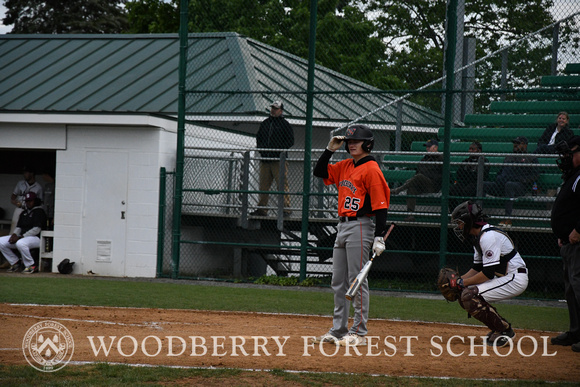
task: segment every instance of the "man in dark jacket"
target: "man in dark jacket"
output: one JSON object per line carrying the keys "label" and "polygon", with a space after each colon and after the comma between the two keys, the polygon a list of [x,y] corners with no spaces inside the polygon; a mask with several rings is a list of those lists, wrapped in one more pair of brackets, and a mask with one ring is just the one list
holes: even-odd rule
{"label": "man in dark jacket", "polygon": [[[408,195],[417,195],[427,193],[434,193],[440,191],[442,184],[442,169],[443,155],[437,154],[439,141],[432,139],[423,144],[426,148],[427,153],[419,162],[417,166],[415,175],[398,188],[391,190],[391,194],[397,195],[406,190]],[[407,210],[414,213],[416,205],[416,197],[411,197],[407,199]],[[415,216],[411,215],[406,218],[407,221],[413,221]]]}
{"label": "man in dark jacket", "polygon": [[0,237],[0,250],[12,267],[7,272],[16,272],[19,268],[18,262],[19,260],[13,249],[17,249],[20,253],[25,268],[22,273],[30,274],[36,271],[35,263],[30,251],[32,249],[36,249],[40,247],[40,233],[46,224],[46,215],[42,206],[42,201],[38,198],[34,192],[29,192],[24,196],[25,209],[21,214],[13,234],[11,235]]}
{"label": "man in dark jacket", "polygon": [[556,123],[550,124],[539,139],[537,148],[535,153],[542,154],[549,154],[556,153],[555,145],[563,141],[567,141],[575,135],[569,127],[569,116],[567,112],[560,112],[557,117]]}
{"label": "man in dark jacket", "polygon": [[[260,172],[260,180],[259,191],[269,191],[272,182],[275,181],[278,187],[281,175],[283,176],[284,182],[284,191],[288,192],[289,189],[287,176],[288,166],[287,162],[281,166],[280,159],[281,152],[276,149],[288,149],[294,145],[294,136],[292,127],[289,123],[283,116],[283,103],[280,101],[274,101],[271,106],[270,116],[262,122],[257,134],[257,148],[264,149],[259,151],[262,158],[268,158],[261,161]],[[268,211],[265,207],[268,205],[269,193],[261,193],[257,204],[258,209],[250,214],[254,216],[266,216]],[[284,195],[284,215],[290,215],[290,195]]]}
{"label": "man in dark jacket", "polygon": [[[534,182],[536,182],[539,176],[539,171],[537,167],[523,167],[512,165],[504,165],[498,172],[495,181],[488,181],[484,182],[484,193],[494,196],[503,196],[511,199],[506,201],[505,208],[505,213],[506,217],[510,217],[513,209],[513,198],[523,196],[527,192],[531,191]],[[504,158],[504,164],[539,164],[537,157],[523,155],[527,153],[528,139],[522,135],[513,140],[513,156],[508,156]],[[498,224],[504,227],[510,227],[512,223],[511,219],[506,219]]]}
{"label": "man in dark jacket", "polygon": [[[477,186],[479,170],[479,155],[472,155],[461,161],[468,164],[463,164],[457,169],[456,176],[456,180],[450,188],[450,196],[459,196],[472,198],[477,196]],[[468,152],[472,153],[482,153],[482,145],[479,141],[475,141],[470,144]],[[483,174],[483,181],[488,180],[490,171],[489,160],[484,157]],[[456,208],[460,203],[465,201],[467,199],[454,199],[450,200],[449,208],[452,209]]]}
{"label": "man in dark jacket", "polygon": [[567,148],[560,153],[558,164],[563,173],[563,183],[552,208],[551,219],[552,230],[557,237],[561,255],[563,259],[564,277],[564,287],[570,322],[569,329],[570,330],[550,339],[553,345],[571,346],[574,352],[580,352],[580,183],[580,136],[574,136],[567,143]]}

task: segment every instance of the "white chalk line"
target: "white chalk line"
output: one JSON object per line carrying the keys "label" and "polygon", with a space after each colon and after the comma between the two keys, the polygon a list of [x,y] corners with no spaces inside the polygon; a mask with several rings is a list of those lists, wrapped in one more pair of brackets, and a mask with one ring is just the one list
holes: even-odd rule
{"label": "white chalk line", "polygon": [[[134,367],[153,368],[160,367],[176,369],[207,370],[236,370],[251,372],[273,372],[273,369],[236,368],[226,367],[204,366],[186,366],[137,363],[104,362],[100,361],[71,361],[67,364],[76,365],[89,365],[96,364],[121,365]],[[373,377],[387,377],[396,378],[419,379],[457,380],[484,381],[496,381],[525,382],[528,380],[522,379],[518,379],[468,378],[464,378],[444,376],[401,375],[379,374],[364,374]],[[294,374],[315,374],[324,375],[328,374],[341,375],[361,375],[357,373],[330,371],[315,371],[282,369],[281,371]],[[550,381],[541,381],[545,383],[557,383]],[[278,368],[276,371],[280,371]]]}
{"label": "white chalk line", "polygon": [[[35,304],[25,304],[11,303],[7,305],[14,306],[54,307],[72,308],[131,309],[137,310],[160,309],[170,311],[186,312],[189,311],[197,313],[201,312],[231,314],[254,314],[270,316],[314,317],[321,318],[327,318],[332,316],[308,314],[269,312],[232,311],[180,309],[170,308],[172,309],[156,308],[130,307],[99,306],[83,305],[57,305]],[[147,322],[143,324],[133,323],[134,324],[99,320],[88,320],[65,318],[11,314],[0,312],[0,315],[8,315],[14,317],[22,317],[44,319],[49,319],[80,322],[99,323],[110,325],[130,326],[141,327],[152,327],[158,329],[163,329],[155,325],[167,325],[171,324],[192,325],[207,325],[202,323],[174,322]],[[485,328],[482,326],[463,323],[438,322],[430,321],[380,318],[368,318],[369,321],[406,322],[428,324],[437,324],[455,326]],[[535,329],[524,329],[533,332],[553,332],[550,331]]]}

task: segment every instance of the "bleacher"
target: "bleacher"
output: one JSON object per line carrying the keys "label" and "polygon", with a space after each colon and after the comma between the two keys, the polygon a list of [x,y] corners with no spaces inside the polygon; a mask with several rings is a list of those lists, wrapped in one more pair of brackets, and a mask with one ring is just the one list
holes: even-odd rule
{"label": "bleacher", "polygon": [[[528,153],[534,153],[537,142],[547,126],[554,123],[559,112],[566,111],[570,117],[569,125],[576,135],[580,135],[580,63],[566,65],[565,75],[541,77],[541,86],[553,88],[549,91],[519,92],[515,94],[516,101],[495,101],[490,104],[490,114],[478,114],[466,115],[463,127],[451,127],[450,160],[450,179],[452,184],[456,172],[467,155],[469,145],[474,141],[481,141],[484,154],[491,164],[489,180],[493,181],[505,157],[512,154],[513,145],[512,140],[518,136],[525,136],[529,139]],[[557,189],[561,183],[561,173],[555,163],[556,155],[537,155],[540,166],[540,176],[537,182],[538,187],[537,196],[534,196],[530,185],[529,193],[514,200],[513,227],[549,229],[549,211]],[[424,140],[411,143],[410,151],[421,153],[413,154],[390,154],[385,156],[382,165],[385,178],[391,187],[399,186],[415,174],[415,166],[425,153]],[[416,223],[440,223],[441,193],[417,195]],[[505,218],[504,211],[506,198],[492,197],[488,196],[481,199],[486,210],[492,217],[492,223],[496,223]],[[393,195],[391,199],[392,203],[391,218],[402,223],[409,214],[405,210],[406,195]],[[443,152],[444,128],[440,128],[438,135],[440,140],[439,151]]]}

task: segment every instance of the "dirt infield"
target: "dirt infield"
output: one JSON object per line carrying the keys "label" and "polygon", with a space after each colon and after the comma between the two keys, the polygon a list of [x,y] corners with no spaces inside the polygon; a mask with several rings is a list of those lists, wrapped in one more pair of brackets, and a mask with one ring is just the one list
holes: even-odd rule
{"label": "dirt infield", "polygon": [[497,350],[482,347],[480,336],[487,333],[486,328],[458,325],[382,320],[374,319],[369,322],[370,346],[351,348],[336,347],[332,344],[316,345],[310,344],[309,336],[319,335],[329,328],[332,320],[328,317],[272,314],[126,308],[0,304],[0,319],[3,332],[0,341],[0,364],[28,364],[22,349],[28,329],[42,321],[55,321],[65,326],[74,338],[74,351],[71,362],[108,362],[195,367],[223,367],[249,369],[278,369],[304,371],[362,373],[398,376],[419,376],[560,381],[580,382],[580,354],[571,352],[570,347],[559,347],[548,344],[552,332],[517,330],[514,344]]}

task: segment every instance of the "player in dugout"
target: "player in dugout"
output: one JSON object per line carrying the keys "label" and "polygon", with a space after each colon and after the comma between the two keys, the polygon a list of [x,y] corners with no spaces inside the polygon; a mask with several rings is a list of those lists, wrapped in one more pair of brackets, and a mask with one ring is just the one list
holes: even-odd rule
{"label": "player in dugout", "polygon": [[528,285],[528,271],[524,261],[516,249],[515,244],[506,232],[487,223],[487,217],[476,202],[466,201],[455,208],[452,214],[452,221],[455,235],[463,242],[473,247],[474,251],[473,266],[456,281],[456,287],[460,289],[459,303],[470,315],[483,323],[491,330],[487,335],[486,342],[488,346],[502,347],[506,345],[515,337],[515,333],[510,323],[500,315],[490,303],[515,297],[523,293]]}
{"label": "player in dugout", "polygon": [[[338,189],[338,212],[339,220],[336,239],[333,249],[333,270],[331,286],[334,296],[333,326],[327,333],[314,339],[314,343],[332,343],[343,346],[367,346],[366,336],[369,307],[369,289],[367,279],[361,284],[359,291],[353,296],[354,318],[352,326],[348,329],[348,322],[350,311],[350,302],[345,297],[349,287],[368,260],[371,249],[378,256],[385,250],[384,240],[387,230],[386,223],[390,197],[390,190],[377,162],[370,154],[374,144],[373,134],[367,126],[357,124],[349,127],[346,132],[346,136],[334,136],[319,159],[314,169],[314,176],[324,179],[325,185],[336,185]],[[344,141],[347,153],[352,157],[329,165],[330,158],[342,145]],[[374,214],[375,222],[370,218]]]}

